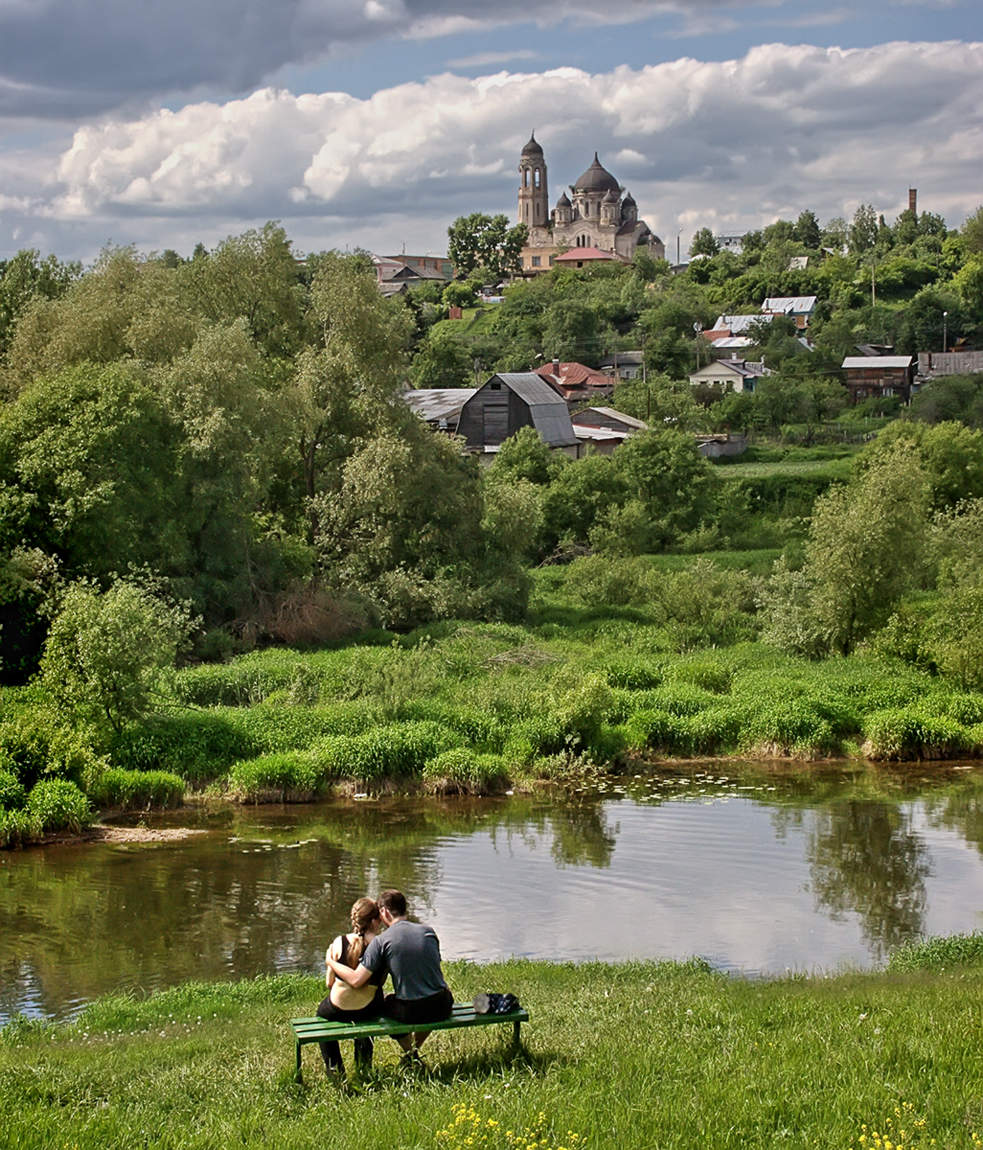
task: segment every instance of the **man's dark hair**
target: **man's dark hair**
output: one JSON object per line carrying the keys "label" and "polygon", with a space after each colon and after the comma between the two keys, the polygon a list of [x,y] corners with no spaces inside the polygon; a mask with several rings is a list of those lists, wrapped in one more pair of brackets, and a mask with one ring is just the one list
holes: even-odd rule
{"label": "man's dark hair", "polygon": [[377,903],[380,909],[385,908],[389,913],[395,917],[405,917],[407,913],[407,904],[406,899],[403,893],[397,890],[385,890],[378,896]]}

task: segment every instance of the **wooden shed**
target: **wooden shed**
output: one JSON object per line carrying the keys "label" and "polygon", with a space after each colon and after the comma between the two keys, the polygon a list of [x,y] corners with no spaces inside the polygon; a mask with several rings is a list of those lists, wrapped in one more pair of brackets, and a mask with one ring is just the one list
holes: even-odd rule
{"label": "wooden shed", "polygon": [[878,355],[846,357],[842,364],[846,385],[853,403],[872,397],[897,396],[906,404],[910,398],[914,369],[912,356],[890,356]]}
{"label": "wooden shed", "polygon": [[567,406],[562,396],[537,373],[502,373],[494,375],[464,403],[456,430],[471,451],[494,451],[507,439],[523,427],[533,426],[547,445],[576,456],[578,445]]}

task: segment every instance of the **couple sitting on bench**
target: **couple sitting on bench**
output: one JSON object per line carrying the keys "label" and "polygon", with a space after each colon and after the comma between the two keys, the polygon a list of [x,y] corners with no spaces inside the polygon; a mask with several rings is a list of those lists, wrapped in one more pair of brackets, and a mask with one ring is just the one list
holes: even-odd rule
{"label": "couple sitting on bench", "polygon": [[[352,932],[338,937],[331,943],[326,956],[326,984],[330,992],[317,1009],[319,1018],[351,1022],[383,1017],[407,1024],[436,1022],[450,1017],[454,1001],[442,975],[439,942],[433,928],[408,921],[405,895],[395,890],[386,890],[375,900],[360,897],[351,909]],[[418,1052],[429,1032],[392,1035],[404,1051],[404,1064],[423,1064]],[[344,1068],[338,1041],[323,1041],[319,1044],[329,1077],[344,1075]],[[371,1038],[365,1037],[354,1039],[356,1068],[364,1070],[371,1066],[373,1045]],[[388,975],[392,977],[393,993],[383,996],[382,987]]]}

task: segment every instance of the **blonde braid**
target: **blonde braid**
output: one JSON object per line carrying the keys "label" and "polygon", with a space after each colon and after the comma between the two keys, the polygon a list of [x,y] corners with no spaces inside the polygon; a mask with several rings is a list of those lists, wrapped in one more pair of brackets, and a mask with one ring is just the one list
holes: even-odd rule
{"label": "blonde braid", "polygon": [[375,901],[364,897],[356,900],[351,909],[350,918],[352,930],[356,937],[354,943],[348,947],[348,964],[354,968],[364,952],[366,945],[364,936],[366,931],[379,917],[379,910]]}

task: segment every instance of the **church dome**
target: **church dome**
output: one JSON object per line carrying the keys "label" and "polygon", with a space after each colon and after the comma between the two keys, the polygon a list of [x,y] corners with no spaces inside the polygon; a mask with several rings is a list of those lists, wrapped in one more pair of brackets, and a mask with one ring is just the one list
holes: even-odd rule
{"label": "church dome", "polygon": [[629,191],[625,196],[623,202],[625,206],[630,205],[635,206],[636,202],[634,198]]}
{"label": "church dome", "polygon": [[571,202],[565,192],[563,192],[557,201],[557,207],[571,207]]}
{"label": "church dome", "polygon": [[573,185],[576,190],[599,192],[611,190],[616,193],[620,193],[620,187],[615,177],[600,164],[596,151],[594,159],[590,166]]}
{"label": "church dome", "polygon": [[522,149],[521,156],[543,156],[543,149],[535,139],[533,131],[529,140]]}
{"label": "church dome", "polygon": [[608,203],[618,203],[618,192],[613,188],[609,188],[603,198],[603,202]]}

